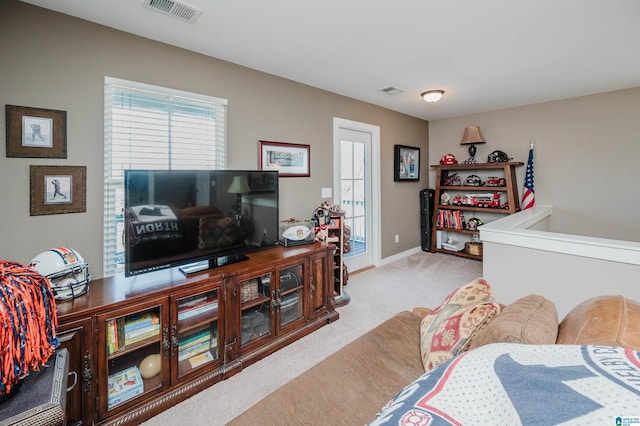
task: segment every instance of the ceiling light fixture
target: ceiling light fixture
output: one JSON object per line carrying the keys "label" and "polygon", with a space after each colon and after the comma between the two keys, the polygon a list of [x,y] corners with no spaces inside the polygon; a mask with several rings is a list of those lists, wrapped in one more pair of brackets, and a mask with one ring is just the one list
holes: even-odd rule
{"label": "ceiling light fixture", "polygon": [[441,99],[444,93],[444,90],[430,90],[425,92],[424,91],[421,95],[421,96],[425,101],[430,103],[435,102]]}

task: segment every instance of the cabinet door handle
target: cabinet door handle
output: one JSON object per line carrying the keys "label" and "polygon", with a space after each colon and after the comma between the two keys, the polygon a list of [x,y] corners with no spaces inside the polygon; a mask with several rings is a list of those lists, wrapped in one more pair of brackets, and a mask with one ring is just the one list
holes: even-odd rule
{"label": "cabinet door handle", "polygon": [[83,381],[83,390],[85,393],[89,393],[91,380],[93,379],[93,373],[91,369],[91,354],[87,351],[84,357],[84,362],[82,379]]}
{"label": "cabinet door handle", "polygon": [[74,389],[78,382],[78,375],[76,371],[72,371],[68,373],[68,376],[73,376],[73,384],[69,387],[67,389],[67,393]]}
{"label": "cabinet door handle", "polygon": [[178,347],[177,328],[177,324],[173,324],[172,328],[171,345],[171,356],[175,358],[177,347]]}
{"label": "cabinet door handle", "polygon": [[274,290],[272,290],[271,295],[272,315],[275,315],[277,309],[280,304],[280,300],[278,291]]}
{"label": "cabinet door handle", "polygon": [[168,353],[171,346],[169,339],[169,332],[168,327],[166,324],[163,328],[163,338],[162,347],[164,355],[164,359],[168,359]]}
{"label": "cabinet door handle", "polygon": [[237,338],[233,338],[235,339],[227,345],[226,345],[224,353],[224,362],[228,362],[235,359],[237,357],[235,356],[236,350],[235,350],[237,343]]}

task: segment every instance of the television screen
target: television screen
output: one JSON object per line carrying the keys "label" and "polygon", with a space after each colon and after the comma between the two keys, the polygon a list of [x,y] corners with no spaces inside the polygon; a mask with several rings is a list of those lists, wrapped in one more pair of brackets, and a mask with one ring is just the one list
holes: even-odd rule
{"label": "television screen", "polygon": [[278,240],[278,173],[274,171],[202,170],[195,171],[171,170],[125,170],[125,275],[128,276],[166,268],[208,261],[214,266],[226,263],[230,256],[238,255],[238,260],[248,251],[276,244]]}

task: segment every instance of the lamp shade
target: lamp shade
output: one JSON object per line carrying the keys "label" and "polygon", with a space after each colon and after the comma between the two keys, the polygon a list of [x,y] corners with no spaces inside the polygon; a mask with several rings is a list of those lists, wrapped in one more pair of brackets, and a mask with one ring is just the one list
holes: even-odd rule
{"label": "lamp shade", "polygon": [[466,127],[460,144],[462,145],[482,143],[486,142],[483,137],[480,131],[480,128],[476,126],[477,127]]}
{"label": "lamp shade", "polygon": [[422,93],[421,96],[425,101],[430,103],[435,102],[441,99],[445,91],[441,90],[431,90]]}
{"label": "lamp shade", "polygon": [[249,192],[250,188],[248,184],[246,176],[234,176],[231,184],[228,190],[228,193],[234,193],[239,194]]}

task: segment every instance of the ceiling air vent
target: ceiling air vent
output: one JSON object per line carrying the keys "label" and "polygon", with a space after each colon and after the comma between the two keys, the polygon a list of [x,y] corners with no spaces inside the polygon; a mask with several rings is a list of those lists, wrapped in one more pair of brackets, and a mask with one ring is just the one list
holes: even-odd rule
{"label": "ceiling air vent", "polygon": [[182,2],[173,0],[144,0],[144,6],[176,18],[193,24],[202,13],[202,10]]}
{"label": "ceiling air vent", "polygon": [[387,87],[380,89],[380,91],[389,95],[393,95],[404,92],[403,91],[403,90],[392,86],[388,86],[390,87]]}

